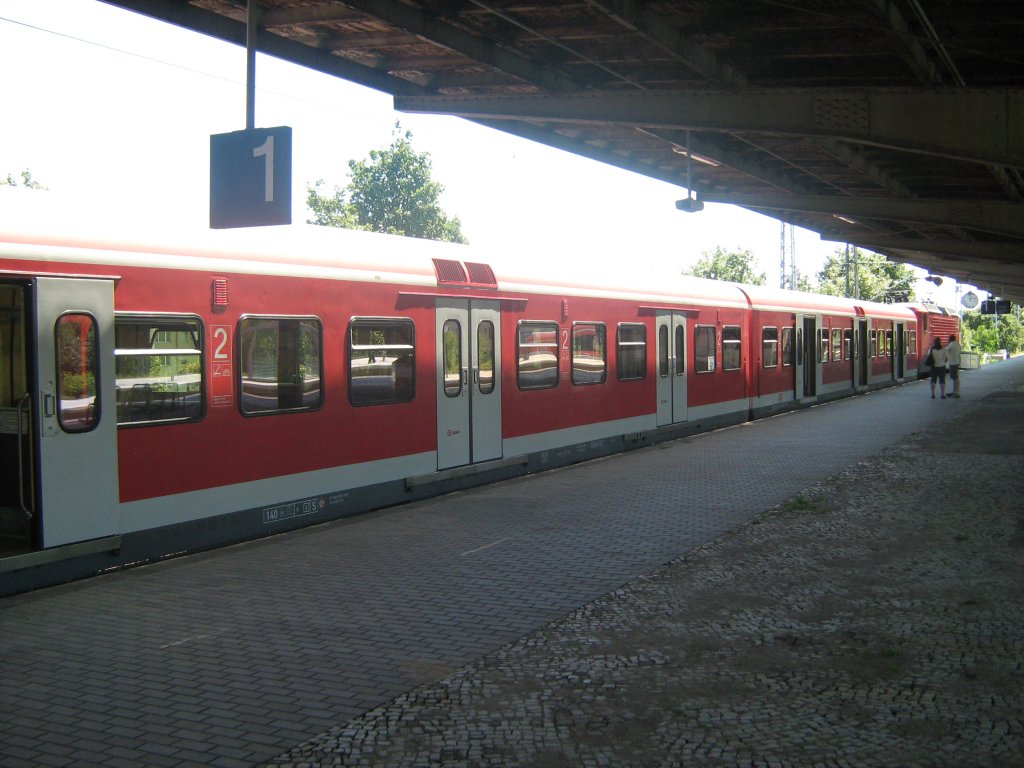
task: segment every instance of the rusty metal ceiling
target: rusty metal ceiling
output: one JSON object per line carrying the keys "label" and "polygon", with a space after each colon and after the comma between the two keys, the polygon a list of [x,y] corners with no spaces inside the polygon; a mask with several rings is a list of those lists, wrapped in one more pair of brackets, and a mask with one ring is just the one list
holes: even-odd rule
{"label": "rusty metal ceiling", "polygon": [[[1024,304],[1024,13],[1019,0],[594,0],[344,0],[260,0],[259,51],[393,94],[398,110],[458,115],[498,129],[695,190],[700,200],[735,204],[966,282]],[[245,45],[246,0],[103,0],[111,4]]]}

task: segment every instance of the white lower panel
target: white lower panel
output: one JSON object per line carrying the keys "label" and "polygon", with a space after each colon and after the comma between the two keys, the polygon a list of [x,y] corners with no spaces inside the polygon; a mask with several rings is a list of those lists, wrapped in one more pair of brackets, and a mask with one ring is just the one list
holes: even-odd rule
{"label": "white lower panel", "polygon": [[430,452],[391,459],[333,468],[126,503],[120,505],[123,534],[169,525],[190,522],[213,516],[271,505],[290,500],[327,495],[351,489],[428,473],[436,471],[436,453]]}

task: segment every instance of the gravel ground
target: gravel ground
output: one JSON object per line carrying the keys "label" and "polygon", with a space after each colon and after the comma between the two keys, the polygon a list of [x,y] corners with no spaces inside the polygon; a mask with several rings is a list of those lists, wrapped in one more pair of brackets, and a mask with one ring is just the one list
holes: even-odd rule
{"label": "gravel ground", "polygon": [[[268,763],[276,768],[354,766],[1024,766],[1024,438],[1005,415],[1024,409],[1024,391],[995,393],[940,431],[922,433],[827,480],[741,527],[436,683],[418,688]],[[978,497],[978,485],[1000,489],[1000,494]]]}

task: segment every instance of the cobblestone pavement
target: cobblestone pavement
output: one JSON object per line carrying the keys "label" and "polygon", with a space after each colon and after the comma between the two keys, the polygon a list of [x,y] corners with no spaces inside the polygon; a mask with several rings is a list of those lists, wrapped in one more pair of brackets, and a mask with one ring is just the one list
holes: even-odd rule
{"label": "cobblestone pavement", "polygon": [[[277,768],[351,766],[1024,766],[1024,437],[1018,429],[1024,389],[992,393],[969,414],[912,436],[882,454],[857,464],[753,520],[443,679],[407,693],[266,763]],[[1002,489],[998,495],[978,495],[979,485]]]}

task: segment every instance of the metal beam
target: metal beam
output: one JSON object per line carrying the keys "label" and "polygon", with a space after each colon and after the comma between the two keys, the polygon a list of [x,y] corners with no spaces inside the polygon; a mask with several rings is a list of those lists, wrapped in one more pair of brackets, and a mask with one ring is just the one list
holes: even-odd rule
{"label": "metal beam", "polygon": [[1024,265],[1024,242],[1016,243],[996,243],[950,239],[912,239],[895,236],[876,235],[845,231],[827,231],[821,233],[821,239],[825,241],[856,244],[873,250],[884,249],[895,249],[977,260],[988,259],[995,263],[1004,262]]}
{"label": "metal beam", "polygon": [[492,41],[465,31],[445,21],[437,15],[391,0],[345,0],[345,5],[375,17],[391,25],[463,55],[472,60],[489,66],[529,83],[554,91],[574,90],[583,87],[575,80],[551,67],[536,63]]}
{"label": "metal beam", "polygon": [[601,124],[624,124],[718,132],[822,137],[971,162],[1024,168],[1024,89],[746,89],[734,91],[702,90],[613,93],[595,92],[550,95],[490,96],[421,96],[395,97],[395,108],[401,111],[458,115],[469,118]]}
{"label": "metal beam", "polygon": [[848,197],[812,195],[802,196],[725,194],[707,193],[700,196],[704,201],[732,204],[750,208],[829,214],[854,219],[862,218],[895,221],[908,221],[941,226],[957,226],[1012,237],[1024,238],[1024,204],[1002,202]]}
{"label": "metal beam", "polygon": [[684,35],[682,30],[664,16],[654,11],[645,3],[639,3],[634,0],[591,0],[591,4],[624,26],[634,30],[708,80],[723,85],[742,87],[747,85],[747,79],[733,67],[719,58],[708,49]]}
{"label": "metal beam", "polygon": [[[316,48],[278,36],[264,30],[259,37],[258,51],[313,70],[355,82],[393,95],[422,93],[424,89],[414,84]],[[237,20],[172,0],[102,0],[112,5],[230,43],[245,47],[246,23],[243,15]]]}

